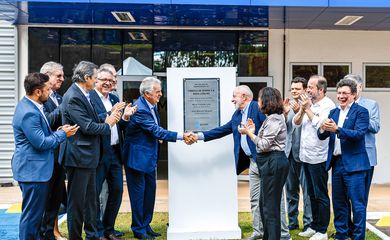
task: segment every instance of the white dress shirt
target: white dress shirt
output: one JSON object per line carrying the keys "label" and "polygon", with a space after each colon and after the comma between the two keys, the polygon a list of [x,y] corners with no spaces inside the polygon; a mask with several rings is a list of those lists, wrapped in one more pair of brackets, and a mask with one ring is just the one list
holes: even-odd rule
{"label": "white dress shirt", "polygon": [[[107,98],[96,89],[95,90],[96,92],[100,98],[107,112],[110,112],[112,108],[113,107],[108,94]],[[111,145],[115,145],[119,143],[119,137],[118,133],[117,124],[114,124],[111,128]],[[108,114],[107,115],[108,117]]]}
{"label": "white dress shirt", "polygon": [[[317,132],[318,129],[321,125],[328,117],[330,111],[335,108],[335,105],[331,99],[326,96],[318,102],[312,105],[311,110],[315,114],[311,122],[306,113],[304,116],[301,125],[301,134],[300,151],[299,156],[301,161],[311,164],[316,164],[324,162],[327,160],[329,138],[323,141],[318,139]],[[297,126],[294,121],[292,125]]]}
{"label": "white dress shirt", "polygon": [[[352,103],[348,105],[343,111],[339,105],[338,107],[340,110],[340,112],[337,126],[340,128],[342,127],[344,123],[347,118],[347,115],[351,107]],[[336,134],[335,140],[335,144],[334,148],[333,155],[337,156],[342,154],[340,140]]]}

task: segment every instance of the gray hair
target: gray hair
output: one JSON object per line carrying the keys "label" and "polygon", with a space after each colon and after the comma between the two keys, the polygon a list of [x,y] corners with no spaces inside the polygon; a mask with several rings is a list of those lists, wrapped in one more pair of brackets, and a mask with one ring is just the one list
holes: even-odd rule
{"label": "gray hair", "polygon": [[99,69],[109,69],[111,71],[110,69],[114,69],[115,71],[115,67],[111,64],[107,63],[105,63],[101,65],[100,64]]}
{"label": "gray hair", "polygon": [[357,92],[357,84],[354,80],[348,79],[343,79],[339,81],[336,86],[336,91],[339,88],[346,86],[350,88],[352,94],[356,94]]}
{"label": "gray hair", "polygon": [[97,71],[97,73],[98,75],[105,72],[106,73],[111,74],[109,75],[113,75],[112,71],[107,68],[102,68],[100,67]]}
{"label": "gray hair", "polygon": [[43,65],[40,70],[40,73],[44,74],[49,75],[49,76],[53,74],[53,72],[58,71],[63,71],[63,66],[56,62],[50,61],[43,64]]}
{"label": "gray hair", "polygon": [[145,92],[147,92],[149,93],[153,91],[153,86],[156,84],[160,84],[161,86],[161,81],[158,79],[154,77],[147,77],[141,82],[140,87],[140,89],[139,90],[141,95],[144,96]]}
{"label": "gray hair", "polygon": [[345,78],[343,79],[347,79],[355,81],[357,84],[363,84],[363,81],[360,75],[351,74],[349,74],[343,77]]}
{"label": "gray hair", "polygon": [[251,89],[246,85],[240,85],[236,87],[236,90],[240,91],[243,94],[252,99],[253,99],[253,93]]}
{"label": "gray hair", "polygon": [[312,75],[309,80],[312,79],[316,79],[317,81],[317,85],[316,85],[319,90],[322,89],[323,89],[324,93],[328,92],[327,91],[327,81],[325,77],[324,76],[316,75]]}
{"label": "gray hair", "polygon": [[90,77],[93,76],[95,68],[96,70],[98,66],[93,63],[88,61],[80,61],[76,67],[75,67],[72,78],[72,82],[86,82],[86,77]]}

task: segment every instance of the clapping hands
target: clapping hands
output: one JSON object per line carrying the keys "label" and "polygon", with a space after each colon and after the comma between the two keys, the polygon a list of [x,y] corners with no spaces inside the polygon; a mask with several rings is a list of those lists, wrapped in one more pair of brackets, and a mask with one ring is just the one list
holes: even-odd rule
{"label": "clapping hands", "polygon": [[137,105],[132,106],[132,105],[130,102],[125,108],[123,115],[124,120],[128,121],[129,117],[133,115],[135,115],[133,114],[137,111],[138,107]]}
{"label": "clapping hands", "polygon": [[252,119],[250,118],[249,117],[246,123],[247,124],[241,124],[238,126],[238,130],[240,134],[245,135],[247,135],[249,133],[254,133],[255,131],[255,125]]}

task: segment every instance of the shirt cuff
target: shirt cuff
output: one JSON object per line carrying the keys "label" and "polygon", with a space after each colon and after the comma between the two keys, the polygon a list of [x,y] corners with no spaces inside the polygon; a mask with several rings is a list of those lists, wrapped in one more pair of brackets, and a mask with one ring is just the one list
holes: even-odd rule
{"label": "shirt cuff", "polygon": [[199,132],[197,133],[198,137],[198,140],[204,140],[204,136],[203,132]]}
{"label": "shirt cuff", "polygon": [[178,132],[177,135],[177,140],[183,140],[183,132]]}

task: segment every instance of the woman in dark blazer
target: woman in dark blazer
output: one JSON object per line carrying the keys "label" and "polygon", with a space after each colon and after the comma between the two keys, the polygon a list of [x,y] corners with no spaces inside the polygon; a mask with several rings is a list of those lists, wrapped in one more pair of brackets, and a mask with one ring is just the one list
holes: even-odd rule
{"label": "woman in dark blazer", "polygon": [[281,197],[284,185],[288,174],[289,164],[284,152],[287,134],[287,129],[283,112],[283,101],[280,93],[276,88],[264,87],[259,93],[258,102],[260,110],[267,116],[260,129],[257,136],[254,133],[254,123],[250,119],[246,125],[238,130],[243,134],[247,134],[256,145],[257,153],[257,163],[261,179],[260,190],[260,209],[264,232],[263,240],[279,240],[281,237],[281,220],[280,213]]}

